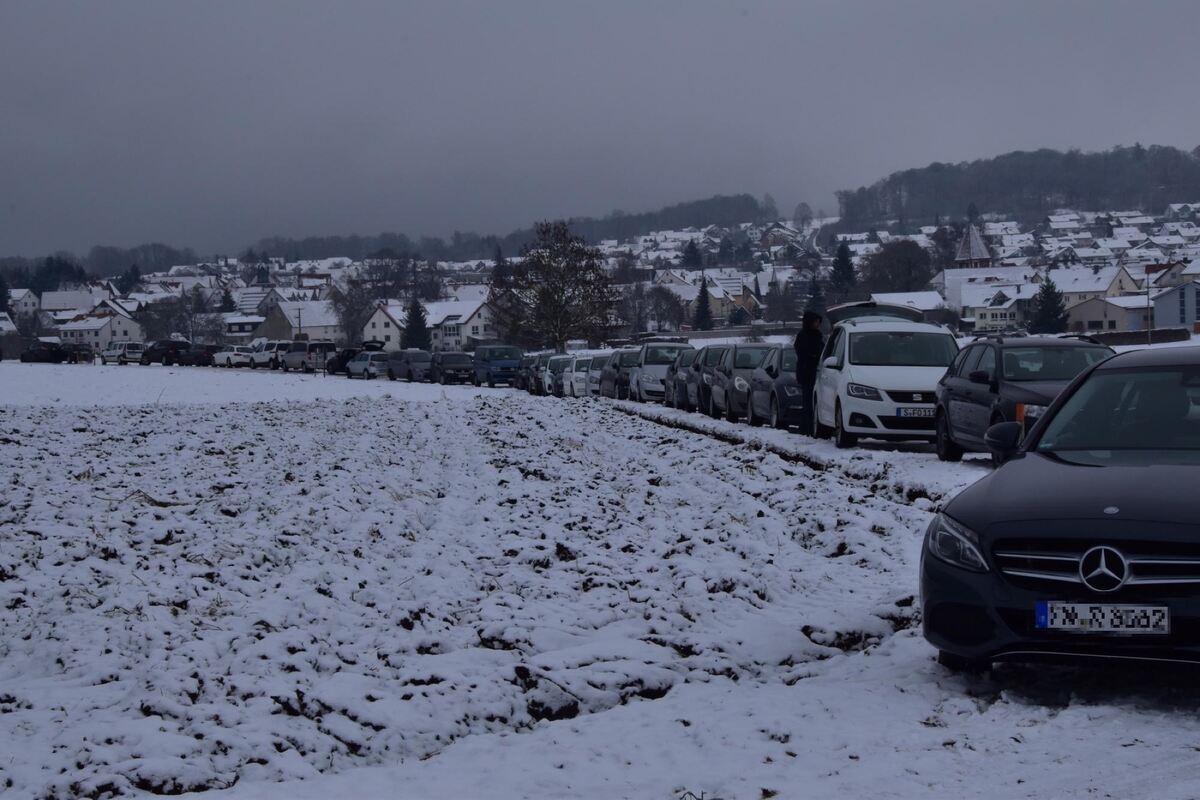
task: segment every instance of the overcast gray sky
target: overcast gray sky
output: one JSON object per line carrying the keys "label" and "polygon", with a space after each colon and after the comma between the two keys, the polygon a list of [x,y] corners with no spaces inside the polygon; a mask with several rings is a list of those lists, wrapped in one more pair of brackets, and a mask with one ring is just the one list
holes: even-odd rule
{"label": "overcast gray sky", "polygon": [[772,193],[786,213],[799,199],[834,210],[833,190],[866,184],[896,169],[1044,146],[1098,149],[1140,141],[1192,148],[1200,143],[1200,108],[1196,90],[1200,4],[1194,0],[1131,2],[740,2],[398,2],[250,0],[68,2],[5,0],[0,4],[0,255],[163,241],[208,252],[239,250],[263,236],[399,232],[445,235],[455,229],[502,233],[540,218],[641,210],[718,193]]}

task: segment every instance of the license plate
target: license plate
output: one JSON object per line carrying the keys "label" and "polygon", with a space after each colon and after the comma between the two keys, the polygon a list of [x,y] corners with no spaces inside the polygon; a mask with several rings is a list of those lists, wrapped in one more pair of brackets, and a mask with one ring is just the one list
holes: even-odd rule
{"label": "license plate", "polygon": [[1056,630],[1086,633],[1169,634],[1169,611],[1167,607],[1154,606],[1072,603],[1041,601],[1035,607],[1035,628],[1043,630]]}
{"label": "license plate", "polygon": [[901,418],[933,418],[935,415],[935,408],[919,408],[908,407],[897,409],[897,416]]}

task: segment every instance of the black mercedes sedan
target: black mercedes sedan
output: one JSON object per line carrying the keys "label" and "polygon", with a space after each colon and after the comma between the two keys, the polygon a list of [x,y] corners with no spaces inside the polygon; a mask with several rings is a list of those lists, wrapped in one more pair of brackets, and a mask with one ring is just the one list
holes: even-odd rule
{"label": "black mercedes sedan", "polygon": [[1061,338],[990,336],[976,341],[961,351],[936,387],[935,431],[937,456],[944,461],[959,461],[965,451],[987,451],[983,436],[990,426],[1003,421],[1023,422],[1029,429],[1065,387],[1082,371],[1114,354],[1108,346],[1078,338]]}
{"label": "black mercedes sedan", "polygon": [[952,668],[978,669],[998,660],[1101,658],[1200,661],[1200,496],[1191,492],[1200,479],[1200,347],[1146,349],[1114,356],[1087,369],[1070,385],[1022,440],[1022,424],[1011,420],[988,429],[987,441],[1003,465],[949,501],[927,528],[921,559],[921,597],[925,638],[939,650],[939,661]]}

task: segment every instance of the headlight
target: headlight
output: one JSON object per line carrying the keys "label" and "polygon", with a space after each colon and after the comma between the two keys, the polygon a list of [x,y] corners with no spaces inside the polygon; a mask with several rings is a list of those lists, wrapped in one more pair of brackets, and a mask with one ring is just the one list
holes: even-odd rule
{"label": "headlight", "polygon": [[785,395],[789,397],[797,397],[801,395],[801,391],[799,387],[793,386],[785,386],[784,389]]}
{"label": "headlight", "polygon": [[972,531],[956,522],[944,514],[938,513],[929,527],[927,534],[927,548],[930,554],[947,563],[968,570],[978,572],[987,572],[988,568],[980,550],[978,536]]}
{"label": "headlight", "polygon": [[734,386],[736,390],[745,392],[749,391],[750,387],[747,381],[741,377],[736,377],[734,380]]}
{"label": "headlight", "polygon": [[849,396],[861,399],[876,401],[883,400],[878,390],[869,386],[853,383],[847,384],[847,392]]}

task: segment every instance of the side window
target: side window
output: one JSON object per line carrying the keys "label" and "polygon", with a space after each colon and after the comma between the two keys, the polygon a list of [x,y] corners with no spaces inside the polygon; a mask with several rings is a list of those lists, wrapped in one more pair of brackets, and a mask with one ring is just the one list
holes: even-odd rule
{"label": "side window", "polygon": [[821,357],[822,361],[835,355],[838,346],[844,334],[844,328],[836,328],[827,342]]}
{"label": "side window", "polygon": [[844,330],[839,330],[835,335],[835,340],[833,343],[833,356],[837,358],[839,367],[844,366],[845,362],[846,343],[847,337]]}
{"label": "side window", "polygon": [[995,379],[996,363],[996,359],[995,348],[990,346],[984,346],[980,348],[982,352],[978,364],[974,369],[986,372],[991,378]]}

